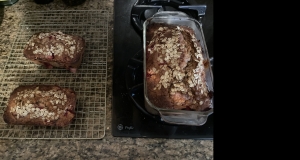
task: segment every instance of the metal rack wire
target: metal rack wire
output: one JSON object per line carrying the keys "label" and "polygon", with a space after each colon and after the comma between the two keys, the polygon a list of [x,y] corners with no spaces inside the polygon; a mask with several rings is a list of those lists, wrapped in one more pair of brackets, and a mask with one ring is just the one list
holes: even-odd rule
{"label": "metal rack wire", "polygon": [[[30,12],[26,13],[25,18],[20,25],[20,29],[16,38],[4,67],[0,73],[0,139],[99,139],[103,138],[105,134],[106,104],[107,63],[108,39],[108,25],[109,15],[106,11],[82,10],[77,11],[55,10],[42,12]],[[20,85],[29,85],[31,84],[56,84],[60,86],[72,88],[76,93],[78,98],[76,103],[76,115],[75,120],[66,128],[13,125],[7,125],[4,121],[2,117],[7,104],[7,101],[13,89]],[[74,74],[65,69],[58,68],[46,69],[42,66],[34,64],[23,56],[23,49],[29,38],[35,33],[43,31],[52,31],[59,30],[65,33],[69,34],[82,36],[86,42],[86,49],[84,54],[82,63],[76,74]]]}

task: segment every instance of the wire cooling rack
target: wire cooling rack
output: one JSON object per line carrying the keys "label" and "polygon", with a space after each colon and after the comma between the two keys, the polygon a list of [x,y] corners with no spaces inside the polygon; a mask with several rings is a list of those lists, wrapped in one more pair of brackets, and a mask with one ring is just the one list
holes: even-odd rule
{"label": "wire cooling rack", "polygon": [[[38,12],[29,12],[25,14],[25,18],[20,25],[20,29],[12,47],[12,49],[5,64],[0,73],[0,138],[3,139],[99,139],[103,138],[105,134],[106,104],[107,59],[108,43],[108,25],[109,15],[106,11],[96,10],[98,11],[86,10],[75,11],[57,10],[52,11]],[[31,84],[55,84],[64,87],[72,88],[77,93],[76,110],[76,116],[74,121],[68,126],[63,128],[53,127],[46,127],[19,125],[7,125],[3,119],[3,113],[5,109],[11,92],[20,85],[29,85]],[[35,64],[26,59],[23,55],[23,49],[29,39],[34,33],[44,31],[59,30],[67,34],[78,35],[84,38],[86,42],[86,48],[82,64],[75,75],[66,69],[54,68],[50,70]]]}

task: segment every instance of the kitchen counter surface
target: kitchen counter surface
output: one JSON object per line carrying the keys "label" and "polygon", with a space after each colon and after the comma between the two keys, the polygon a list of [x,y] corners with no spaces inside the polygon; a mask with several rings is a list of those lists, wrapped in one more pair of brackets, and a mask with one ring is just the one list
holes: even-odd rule
{"label": "kitchen counter surface", "polygon": [[0,6],[0,66],[5,62],[10,51],[18,30],[19,24],[26,11],[65,10],[74,10],[78,9],[87,10],[96,10],[101,9],[109,11],[111,15],[109,39],[108,63],[107,66],[108,70],[107,75],[107,97],[106,124],[105,137],[100,140],[12,140],[0,139],[0,159],[188,159],[213,160],[213,140],[166,139],[158,138],[129,138],[113,137],[111,133],[111,111],[112,89],[112,79],[113,55],[112,50],[113,19],[113,0],[87,0],[84,4],[74,7],[68,7],[60,0],[54,0],[51,4],[41,5],[37,4],[32,0],[20,0],[11,6]]}

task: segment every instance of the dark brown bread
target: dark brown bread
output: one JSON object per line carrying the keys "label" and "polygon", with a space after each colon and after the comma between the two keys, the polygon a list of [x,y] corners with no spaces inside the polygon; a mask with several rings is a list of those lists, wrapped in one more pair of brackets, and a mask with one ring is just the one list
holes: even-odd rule
{"label": "dark brown bread", "polygon": [[54,31],[50,32],[43,32],[34,34],[29,40],[27,45],[25,47],[23,53],[26,58],[34,62],[34,63],[46,66],[48,68],[56,67],[69,69],[71,72],[75,73],[81,64],[83,55],[85,50],[85,41],[81,36],[71,35],[65,34],[59,31]]}
{"label": "dark brown bread", "polygon": [[9,124],[16,125],[24,125],[47,126],[55,126],[62,127],[66,126],[71,123],[72,119],[75,117],[76,97],[76,93],[71,89],[67,88],[63,88],[56,85],[26,85],[18,87],[12,92],[8,101],[8,104],[3,116],[5,122]]}
{"label": "dark brown bread", "polygon": [[203,58],[201,45],[196,38],[193,30],[186,26],[178,26],[163,24],[152,24],[148,26],[146,34],[146,73],[147,94],[150,101],[156,106],[160,108],[192,110],[201,111],[208,109],[211,104],[211,98],[206,84],[204,67],[205,69],[205,62]]}

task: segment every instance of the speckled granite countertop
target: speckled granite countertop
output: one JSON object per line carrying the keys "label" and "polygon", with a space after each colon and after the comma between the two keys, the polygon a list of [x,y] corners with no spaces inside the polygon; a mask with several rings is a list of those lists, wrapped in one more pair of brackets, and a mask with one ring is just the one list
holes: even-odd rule
{"label": "speckled granite countertop", "polygon": [[[108,62],[107,101],[106,132],[105,137],[101,140],[6,140],[0,139],[0,159],[188,159],[213,160],[213,140],[185,140],[153,138],[129,138],[113,137],[111,133],[111,110],[112,88],[112,68],[113,64],[112,47],[113,19],[110,20],[111,29],[109,35],[109,44],[110,48],[108,54]],[[20,0],[11,6],[0,6],[0,65],[5,61],[12,47],[12,43],[15,39],[19,24],[26,11],[61,10],[69,10],[82,9],[87,10],[104,9],[109,11],[113,18],[113,0],[87,0],[84,4],[74,7],[68,7],[60,0],[55,0],[51,3],[46,5],[38,5],[32,0]]]}

